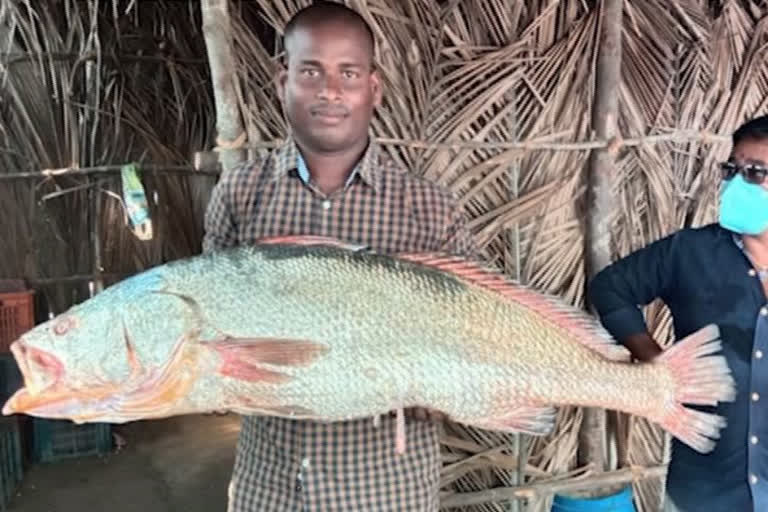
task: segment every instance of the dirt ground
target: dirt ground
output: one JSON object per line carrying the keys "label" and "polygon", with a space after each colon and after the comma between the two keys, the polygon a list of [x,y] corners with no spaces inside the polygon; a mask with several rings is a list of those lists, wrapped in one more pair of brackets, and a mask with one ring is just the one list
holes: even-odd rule
{"label": "dirt ground", "polygon": [[234,449],[241,419],[235,415],[222,416],[192,416],[118,426],[114,429],[128,444],[118,452],[102,457],[90,457],[37,465],[27,469],[23,482],[9,508],[9,512],[217,512],[226,510],[226,492],[234,460]]}

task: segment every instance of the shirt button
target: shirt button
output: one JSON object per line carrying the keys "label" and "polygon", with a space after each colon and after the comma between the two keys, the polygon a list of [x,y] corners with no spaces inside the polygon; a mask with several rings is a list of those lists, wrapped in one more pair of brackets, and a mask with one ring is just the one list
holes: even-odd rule
{"label": "shirt button", "polygon": [[752,400],[753,401],[757,402],[758,401],[760,397],[758,393],[754,392],[751,396]]}
{"label": "shirt button", "polygon": [[754,435],[750,437],[750,440],[751,444],[756,445],[758,444],[758,440],[757,436],[754,436]]}
{"label": "shirt button", "polygon": [[302,461],[302,467],[306,469],[310,467],[310,462],[309,458],[304,458]]}
{"label": "shirt button", "polygon": [[328,210],[331,206],[331,202],[328,200],[324,200],[322,203],[322,208],[326,210]]}
{"label": "shirt button", "polygon": [[753,485],[757,484],[758,480],[757,476],[753,474],[751,474],[749,478],[750,483]]}
{"label": "shirt button", "polygon": [[761,350],[756,350],[755,354],[755,358],[760,359],[763,357],[763,354]]}
{"label": "shirt button", "polygon": [[764,307],[762,309],[761,307],[760,313],[763,317],[764,316],[768,315],[768,308]]}
{"label": "shirt button", "polygon": [[753,269],[749,269],[748,272],[749,275],[754,277],[756,275],[756,271]]}

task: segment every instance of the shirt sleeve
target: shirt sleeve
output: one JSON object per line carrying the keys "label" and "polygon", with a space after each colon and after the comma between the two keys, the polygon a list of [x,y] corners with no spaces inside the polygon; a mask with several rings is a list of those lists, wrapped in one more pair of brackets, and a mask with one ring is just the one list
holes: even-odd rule
{"label": "shirt sleeve", "polygon": [[204,233],[202,247],[203,253],[237,245],[237,225],[233,205],[232,191],[234,172],[223,175],[213,189],[204,216]]}
{"label": "shirt sleeve", "polygon": [[596,275],[589,285],[588,297],[598,314],[602,323],[608,332],[621,343],[630,335],[647,332],[647,326],[641,308],[659,298],[666,300],[674,284],[676,263],[680,243],[678,234],[674,234],[640,249],[606,267]]}

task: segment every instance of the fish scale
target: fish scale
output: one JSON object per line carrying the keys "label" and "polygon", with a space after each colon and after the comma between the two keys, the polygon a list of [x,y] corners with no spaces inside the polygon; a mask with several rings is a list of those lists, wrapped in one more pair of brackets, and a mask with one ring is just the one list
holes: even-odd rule
{"label": "fish scale", "polygon": [[25,386],[6,402],[3,412],[82,421],[122,422],[220,410],[320,421],[336,421],[398,413],[395,450],[405,450],[403,409],[416,406],[440,411],[456,422],[492,430],[542,435],[552,431],[558,406],[584,406],[610,408],[648,418],[699,451],[711,451],[724,419],[688,408],[687,404],[710,405],[735,398],[734,380],[720,350],[718,327],[708,325],[677,344],[650,363],[628,364],[627,354],[590,315],[558,299],[513,282],[478,263],[447,254],[377,254],[363,247],[321,237],[278,237],[255,244],[172,262],[128,279],[25,334],[11,347],[24,375]]}

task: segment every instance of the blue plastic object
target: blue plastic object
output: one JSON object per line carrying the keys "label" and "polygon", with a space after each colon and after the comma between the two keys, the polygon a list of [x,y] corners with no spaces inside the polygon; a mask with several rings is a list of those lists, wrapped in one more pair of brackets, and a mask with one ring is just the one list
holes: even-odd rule
{"label": "blue plastic object", "polygon": [[53,420],[38,418],[33,418],[32,424],[33,450],[33,461],[45,463],[58,461],[64,459],[106,454],[110,452],[112,447],[111,424],[105,423],[89,423],[79,425],[67,420]]}
{"label": "blue plastic object", "polygon": [[630,485],[618,492],[607,496],[590,498],[580,498],[557,495],[554,498],[551,512],[636,512],[633,502],[632,489]]}

